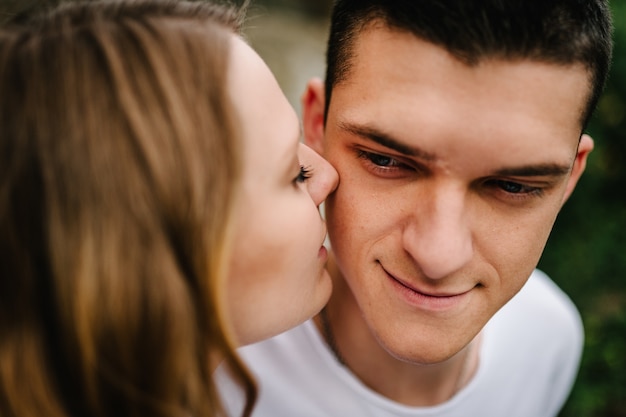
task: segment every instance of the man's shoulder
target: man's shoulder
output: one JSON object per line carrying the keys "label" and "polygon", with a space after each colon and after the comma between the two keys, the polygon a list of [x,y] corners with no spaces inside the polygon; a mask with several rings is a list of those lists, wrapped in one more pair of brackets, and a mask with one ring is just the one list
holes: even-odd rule
{"label": "man's shoulder", "polygon": [[539,343],[556,343],[559,348],[571,350],[581,350],[583,342],[583,326],[580,314],[575,305],[565,292],[561,289],[543,272],[539,270],[535,270],[525,285],[492,319],[489,326],[498,328],[499,332],[505,334],[514,333],[513,339],[521,337],[528,341],[535,341]]}
{"label": "man's shoulder", "polygon": [[550,322],[561,325],[568,324],[574,327],[582,329],[582,323],[578,309],[566,293],[542,271],[535,269],[525,285],[506,307],[512,309],[521,310],[526,315],[530,314],[534,318],[541,318]]}
{"label": "man's shoulder", "polygon": [[544,415],[556,415],[569,394],[577,372],[584,344],[584,335],[581,317],[572,300],[543,272],[535,270],[523,288],[504,306],[494,316],[485,328],[480,372],[480,389],[490,390],[498,386],[500,400],[506,403],[514,404],[524,399],[523,404],[535,403],[535,415],[539,411]]}
{"label": "man's shoulder", "polygon": [[272,379],[279,378],[281,374],[292,375],[307,372],[320,373],[325,366],[319,366],[325,362],[333,362],[315,328],[314,321],[310,320],[283,333],[263,341],[238,349],[238,353],[247,363],[253,372]]}
{"label": "man's shoulder", "polygon": [[[237,352],[253,375],[260,389],[260,395],[255,408],[254,416],[280,416],[291,415],[290,410],[320,399],[317,396],[319,381],[328,380],[328,376],[322,374],[325,367],[321,364],[317,348],[312,346],[316,343],[312,321],[310,320],[302,324],[274,337],[238,349]],[[231,380],[225,368],[220,367],[215,375],[223,402],[229,416],[241,415],[243,400],[241,389]]]}

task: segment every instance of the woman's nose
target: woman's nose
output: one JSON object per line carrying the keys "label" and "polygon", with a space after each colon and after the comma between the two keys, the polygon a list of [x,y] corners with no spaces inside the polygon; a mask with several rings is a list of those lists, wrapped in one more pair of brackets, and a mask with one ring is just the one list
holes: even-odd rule
{"label": "woman's nose", "polygon": [[317,207],[326,199],[329,194],[335,190],[338,184],[338,174],[334,167],[316,152],[304,144],[300,144],[300,159],[304,166],[311,166],[312,175],[307,184],[308,191]]}

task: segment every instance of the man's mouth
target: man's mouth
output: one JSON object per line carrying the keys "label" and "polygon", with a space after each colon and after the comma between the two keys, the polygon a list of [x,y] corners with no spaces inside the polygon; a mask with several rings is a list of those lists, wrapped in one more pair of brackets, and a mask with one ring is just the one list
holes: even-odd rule
{"label": "man's mouth", "polygon": [[473,288],[460,290],[453,289],[444,291],[420,288],[390,273],[381,265],[382,268],[394,286],[400,293],[406,301],[413,305],[422,309],[439,311],[444,310],[448,310],[457,306],[464,302]]}

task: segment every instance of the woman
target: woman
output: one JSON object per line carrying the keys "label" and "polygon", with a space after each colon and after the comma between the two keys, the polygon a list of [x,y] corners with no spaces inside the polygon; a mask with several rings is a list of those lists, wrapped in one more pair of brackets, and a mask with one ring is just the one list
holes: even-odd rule
{"label": "woman", "polygon": [[239,16],[228,9],[205,3],[145,1],[93,2],[65,5],[44,16],[18,21],[0,30],[0,416],[213,416],[221,411],[211,372],[224,360],[248,394],[245,414],[249,414],[255,398],[255,386],[232,349],[281,332],[318,312],[329,297],[331,283],[323,268],[325,227],[317,207],[338,183],[335,170],[300,142],[298,120],[266,66],[237,34]]}

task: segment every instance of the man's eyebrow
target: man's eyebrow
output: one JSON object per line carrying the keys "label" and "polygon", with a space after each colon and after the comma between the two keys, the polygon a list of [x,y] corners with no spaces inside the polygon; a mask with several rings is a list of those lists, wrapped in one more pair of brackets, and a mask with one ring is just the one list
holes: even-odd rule
{"label": "man's eyebrow", "polygon": [[362,138],[376,143],[380,145],[393,150],[397,152],[408,156],[417,157],[424,160],[431,161],[436,159],[434,155],[420,149],[400,142],[389,135],[372,127],[345,122],[339,122],[338,124],[340,129],[349,132]]}
{"label": "man's eyebrow", "polygon": [[[416,157],[428,161],[432,161],[436,159],[435,155],[415,147],[410,146],[400,142],[383,132],[369,126],[362,125],[346,122],[339,122],[339,128],[365,139],[408,156]],[[544,176],[549,177],[561,177],[569,174],[572,167],[568,164],[546,163],[544,164],[534,164],[516,167],[508,167],[496,170],[493,175],[503,176],[536,177]]]}
{"label": "man's eyebrow", "polygon": [[556,177],[568,175],[571,169],[571,165],[564,165],[552,163],[543,164],[531,165],[516,167],[503,168],[496,171],[494,175],[509,176],[519,176],[523,177],[542,176],[549,176]]}

